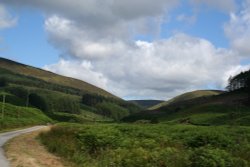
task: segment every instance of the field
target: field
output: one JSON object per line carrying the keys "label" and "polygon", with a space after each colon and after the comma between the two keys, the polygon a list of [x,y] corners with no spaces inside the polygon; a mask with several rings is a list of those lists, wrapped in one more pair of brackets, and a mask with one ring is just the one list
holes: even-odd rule
{"label": "field", "polygon": [[208,127],[188,125],[148,124],[93,124],[89,125],[71,124],[61,124],[52,128],[50,132],[44,133],[40,135],[40,140],[47,146],[48,150],[73,162],[80,167],[90,166],[95,167],[158,167],[217,167],[246,167],[250,165],[250,128],[241,126],[212,126]]}

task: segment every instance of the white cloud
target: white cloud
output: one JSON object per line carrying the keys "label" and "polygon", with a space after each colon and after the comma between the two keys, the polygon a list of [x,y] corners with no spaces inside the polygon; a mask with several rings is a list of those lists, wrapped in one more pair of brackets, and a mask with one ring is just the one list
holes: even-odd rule
{"label": "white cloud", "polygon": [[[107,39],[99,41],[95,41],[94,47],[89,47],[92,39],[86,37],[84,32],[72,24],[65,24],[64,26],[53,26],[51,36],[53,39],[53,34],[57,34],[56,41],[65,41],[64,35],[67,34],[66,44],[64,48],[72,55],[81,59],[91,61],[92,67],[90,72],[101,74],[107,85],[107,90],[117,95],[124,97],[133,97],[165,99],[190,90],[206,88],[209,84],[220,88],[224,88],[227,79],[221,77],[240,63],[233,51],[217,48],[207,40],[193,37],[183,34],[178,34],[168,39],[157,40],[152,42],[141,41],[131,42],[127,42],[116,39],[111,40]],[[55,65],[59,69],[65,69],[60,74],[70,74],[78,78],[84,79],[89,82],[88,78],[81,78],[82,73],[74,62],[68,61],[72,68],[67,68],[67,66]],[[47,69],[56,72],[55,69],[48,65]],[[100,48],[104,49],[103,54],[99,54]],[[50,33],[50,24],[47,24],[47,29]],[[100,55],[94,59],[90,53],[93,53],[93,56]],[[71,36],[66,32],[74,32]],[[74,43],[78,43],[79,47],[75,47]],[[61,23],[68,22],[63,19]],[[72,74],[73,70],[77,72]],[[85,50],[88,46],[88,51]]]}
{"label": "white cloud", "polygon": [[0,29],[7,28],[14,26],[16,24],[17,20],[18,19],[14,18],[11,16],[10,15],[6,10],[3,5],[0,4]]}
{"label": "white cloud", "polygon": [[246,1],[243,8],[245,8],[244,9],[237,13],[231,13],[230,18],[230,22],[224,25],[225,32],[231,43],[232,48],[238,51],[240,55],[250,58],[250,49],[249,45],[250,41],[250,1]]}
{"label": "white cloud", "polygon": [[49,0],[24,0],[20,1],[12,0],[2,0],[3,3],[13,5],[26,7],[27,6],[36,8],[40,9],[44,11],[49,15],[55,14],[68,19],[77,21],[77,24],[80,24],[86,28],[89,28],[101,31],[109,31],[110,28],[119,27],[126,25],[131,22],[136,23],[136,21],[149,18],[156,17],[167,11],[171,9],[178,4],[178,0],[156,0],[152,1],[138,0],[134,1],[134,0],[87,0]]}
{"label": "white cloud", "polygon": [[117,37],[111,37],[107,36],[106,38],[102,38],[94,31],[82,28],[77,26],[74,22],[67,19],[61,18],[57,16],[52,16],[46,20],[45,24],[45,28],[49,34],[50,41],[56,46],[63,50],[63,54],[68,55],[74,56],[78,58],[86,59],[90,60],[94,59],[105,58],[114,54],[119,54],[119,51],[123,49],[124,45],[123,42],[119,41]]}
{"label": "white cloud", "polygon": [[58,63],[50,65],[45,66],[44,68],[45,70],[49,70],[59,74],[65,75],[66,76],[80,79],[84,81],[88,81],[88,83],[95,85],[104,89],[107,89],[107,81],[103,75],[101,73],[95,72],[91,63],[92,62],[86,61],[69,61],[61,59]]}

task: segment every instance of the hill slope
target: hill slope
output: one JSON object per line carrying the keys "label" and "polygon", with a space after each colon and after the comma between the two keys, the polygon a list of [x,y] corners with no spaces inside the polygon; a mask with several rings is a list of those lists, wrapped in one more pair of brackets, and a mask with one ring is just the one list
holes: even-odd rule
{"label": "hill slope", "polygon": [[247,104],[247,100],[248,94],[243,90],[237,90],[237,91],[225,93],[219,95],[195,98],[183,101],[178,101],[174,103],[170,103],[157,109],[153,110],[148,110],[137,113],[124,118],[123,120],[126,122],[133,122],[139,120],[156,120],[160,122],[171,123],[177,123],[199,125],[224,125],[226,124],[231,125],[235,124],[236,125],[246,125],[246,126],[250,125],[250,108]]}
{"label": "hill slope", "polygon": [[60,75],[47,71],[33,67],[19,63],[18,63],[14,61],[3,58],[0,57],[0,67],[7,70],[23,75],[40,79],[45,81],[48,82],[64,86],[70,87],[81,90],[82,91],[101,95],[106,97],[117,98],[117,97],[106,91],[102,89],[83,81],[76,79]]}
{"label": "hill slope", "polygon": [[224,91],[214,90],[198,90],[196,91],[188,92],[175,97],[169,100],[158,104],[150,108],[150,110],[153,110],[158,109],[164,106],[168,106],[167,105],[183,101],[194,99],[200,97],[205,97],[217,95],[221,94]]}
{"label": "hill slope", "polygon": [[[75,122],[98,121],[118,120],[125,116],[140,110],[140,107],[135,104],[127,102],[99,88],[80,80],[66,77],[59,75],[33,67],[22,64],[6,59],[0,58],[0,92],[6,95],[6,103],[18,106],[30,107],[34,107],[39,109],[48,115],[48,116],[57,121]],[[0,100],[3,99],[1,95]]]}

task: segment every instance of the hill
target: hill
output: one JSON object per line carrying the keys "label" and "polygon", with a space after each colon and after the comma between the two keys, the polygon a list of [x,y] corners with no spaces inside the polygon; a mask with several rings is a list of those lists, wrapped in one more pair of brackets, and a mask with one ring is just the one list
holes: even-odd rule
{"label": "hill", "polygon": [[151,110],[153,110],[161,108],[161,107],[169,105],[175,103],[188,100],[194,99],[200,97],[206,97],[211,96],[218,95],[222,93],[223,93],[223,91],[217,90],[195,90],[197,91],[188,92],[175,97],[169,100],[158,104],[149,108]]}
{"label": "hill", "polygon": [[182,101],[177,101],[166,105],[154,110],[148,110],[137,113],[124,118],[123,120],[126,122],[134,122],[140,120],[150,120],[155,122],[174,123],[188,124],[197,125],[226,125],[224,124],[233,125],[250,125],[250,108],[246,102],[249,95],[243,90],[238,90],[231,92],[223,93],[218,95],[210,96],[205,96],[191,99]]}
{"label": "hill", "polygon": [[5,69],[18,74],[24,75],[29,77],[33,77],[51,83],[68,87],[74,88],[80,91],[87,92],[113,98],[119,98],[102,89],[83,81],[76,79],[60,75],[47,71],[41,69],[26,65],[10,60],[3,58],[0,57],[0,68]]}
{"label": "hill", "polygon": [[144,108],[148,108],[156,105],[165,101],[160,100],[131,100],[128,102],[132,102],[143,107]]}
{"label": "hill", "polygon": [[127,102],[111,94],[106,91],[80,80],[66,77],[59,75],[33,67],[22,64],[9,60],[1,58],[0,61],[0,101],[3,101],[4,93],[6,103],[20,107],[35,108],[41,110],[46,115],[55,121],[62,122],[76,122],[80,123],[102,121],[117,121],[124,117],[136,112],[140,110],[140,107],[132,103]]}

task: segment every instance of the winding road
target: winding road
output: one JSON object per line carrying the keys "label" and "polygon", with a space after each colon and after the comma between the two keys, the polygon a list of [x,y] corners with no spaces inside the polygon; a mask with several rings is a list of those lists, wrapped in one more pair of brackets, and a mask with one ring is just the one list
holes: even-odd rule
{"label": "winding road", "polygon": [[23,134],[35,131],[43,128],[47,126],[36,126],[34,127],[33,127],[21,130],[13,131],[12,132],[0,133],[0,166],[3,167],[9,167],[9,163],[4,154],[3,146],[8,140],[12,138],[20,135]]}

